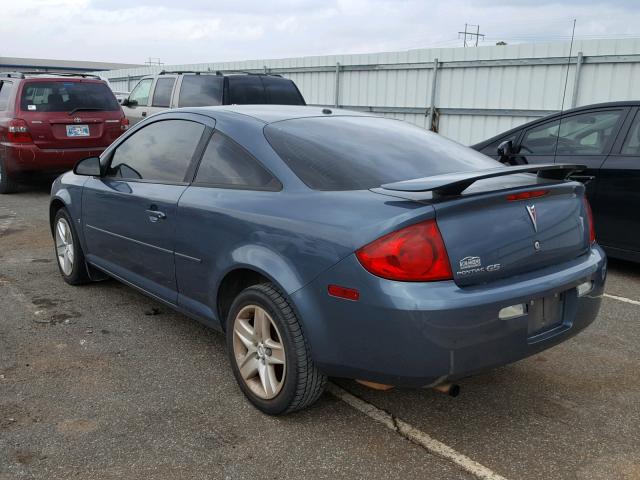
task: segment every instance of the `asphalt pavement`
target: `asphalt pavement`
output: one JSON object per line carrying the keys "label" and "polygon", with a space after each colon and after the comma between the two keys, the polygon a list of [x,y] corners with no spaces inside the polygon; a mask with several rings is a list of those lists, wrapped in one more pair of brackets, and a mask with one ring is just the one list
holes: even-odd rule
{"label": "asphalt pavement", "polygon": [[223,336],[112,280],[81,287],[68,286],[58,275],[48,223],[48,194],[46,186],[0,197],[0,479],[114,478],[329,479],[349,478],[384,479],[458,479],[477,478],[455,461],[375,420],[380,411],[411,426],[418,433],[485,467],[500,479],[640,479],[640,265],[611,261],[606,294],[598,321],[568,342],[528,359],[460,382],[462,394],[454,399],[430,390],[371,391],[350,381],[334,379],[335,383],[368,406],[360,410],[328,392],[310,409],[284,417],[269,417],[258,412],[243,398],[228,365]]}

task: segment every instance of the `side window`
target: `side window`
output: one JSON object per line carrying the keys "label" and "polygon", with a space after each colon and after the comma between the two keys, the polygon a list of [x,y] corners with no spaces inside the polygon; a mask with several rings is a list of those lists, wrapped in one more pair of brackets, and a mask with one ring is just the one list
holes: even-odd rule
{"label": "side window", "polygon": [[215,132],[206,148],[195,179],[195,184],[207,184],[216,186],[241,187],[278,190],[281,184],[268,172],[247,152],[235,142],[228,137],[218,132]]}
{"label": "side window", "polygon": [[262,76],[262,81],[270,104],[291,105],[306,105],[301,95],[298,91],[295,85],[291,80],[276,77]]}
{"label": "side window", "polygon": [[215,75],[184,75],[182,81],[180,89],[179,102],[179,107],[213,106],[222,104],[223,96],[223,77]]}
{"label": "side window", "polygon": [[240,105],[245,104],[263,104],[267,103],[263,86],[260,77],[257,75],[237,75],[237,76],[228,76],[229,88],[229,104],[236,104]]}
{"label": "side window", "polygon": [[183,182],[194,153],[204,130],[204,125],[195,122],[183,120],[166,120],[153,123],[134,133],[115,150],[107,173],[108,177],[125,179],[146,180],[162,182]]}
{"label": "side window", "polygon": [[6,110],[8,105],[9,97],[11,92],[12,86],[12,82],[0,82],[0,111]]}
{"label": "side window", "polygon": [[167,78],[160,78],[156,83],[155,89],[153,95],[152,106],[159,107],[163,107],[168,108],[170,105],[171,96],[173,88],[175,82],[175,78],[171,77]]}
{"label": "side window", "polygon": [[520,154],[526,154],[553,155],[556,150],[557,141],[557,155],[596,155],[603,154],[621,115],[621,110],[590,112],[567,117],[540,125],[527,131],[520,145]]}
{"label": "side window", "polygon": [[640,114],[637,114],[625,139],[622,148],[621,153],[627,155],[636,155],[640,156]]}
{"label": "side window", "polygon": [[138,105],[143,106],[147,106],[151,87],[153,79],[148,78],[140,81],[133,90],[129,96],[129,100],[136,101]]}

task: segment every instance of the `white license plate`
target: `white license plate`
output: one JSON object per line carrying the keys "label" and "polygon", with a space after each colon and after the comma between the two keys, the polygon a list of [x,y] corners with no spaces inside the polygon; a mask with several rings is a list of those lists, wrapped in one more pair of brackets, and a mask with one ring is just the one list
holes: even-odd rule
{"label": "white license plate", "polygon": [[90,135],[89,126],[87,125],[67,125],[66,127],[67,137],[85,137]]}

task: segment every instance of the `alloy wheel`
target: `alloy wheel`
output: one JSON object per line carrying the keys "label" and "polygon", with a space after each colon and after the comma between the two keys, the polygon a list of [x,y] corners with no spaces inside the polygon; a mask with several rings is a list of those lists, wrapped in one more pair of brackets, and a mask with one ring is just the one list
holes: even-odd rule
{"label": "alloy wheel", "polygon": [[283,387],[286,373],[286,357],[281,335],[271,316],[261,307],[257,305],[247,305],[239,311],[234,321],[233,332],[233,350],[235,360],[242,378],[251,391],[260,398],[266,400],[276,397]]}
{"label": "alloy wheel", "polygon": [[65,218],[59,218],[56,224],[55,231],[55,237],[57,258],[62,271],[66,276],[70,276],[73,270],[74,254],[73,236],[70,226]]}

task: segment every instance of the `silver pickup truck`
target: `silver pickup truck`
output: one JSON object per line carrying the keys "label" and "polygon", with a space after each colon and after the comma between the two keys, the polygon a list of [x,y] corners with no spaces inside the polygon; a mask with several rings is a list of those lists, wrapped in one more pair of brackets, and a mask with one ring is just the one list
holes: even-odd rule
{"label": "silver pickup truck", "polygon": [[143,77],[121,104],[131,126],[155,112],[171,108],[238,104],[261,104],[306,105],[305,100],[294,82],[278,75],[262,74],[234,74],[224,75],[219,72],[214,73],[204,72],[164,71],[157,74]]}

